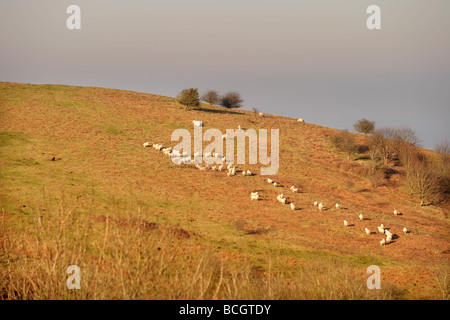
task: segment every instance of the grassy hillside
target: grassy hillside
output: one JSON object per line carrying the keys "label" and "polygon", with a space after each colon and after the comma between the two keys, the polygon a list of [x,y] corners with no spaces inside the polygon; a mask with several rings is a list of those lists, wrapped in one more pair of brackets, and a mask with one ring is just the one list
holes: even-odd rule
{"label": "grassy hillside", "polygon": [[[448,299],[449,205],[419,207],[419,201],[408,194],[401,166],[385,178],[367,176],[364,167],[369,158],[362,153],[354,162],[334,149],[328,139],[340,131],[308,123],[301,125],[293,119],[269,115],[260,118],[247,111],[231,111],[218,107],[202,105],[200,110],[187,111],[172,98],[127,91],[85,87],[0,83],[0,235],[0,291],[2,299],[379,299]],[[249,169],[257,175],[228,177],[225,172],[201,172],[191,165],[175,165],[159,151],[141,146],[146,141],[172,146],[170,133],[177,128],[186,128],[193,132],[191,120],[202,120],[206,128],[260,128],[280,130],[280,170],[273,178],[286,187],[276,188],[266,182],[267,177],[259,175],[259,165],[242,165],[238,169]],[[82,273],[82,290],[69,291],[65,284],[68,265],[79,265]],[[366,288],[366,269],[370,264],[381,267],[382,289],[371,291]],[[380,246],[381,234],[364,234],[365,226],[374,232],[381,222],[398,236],[390,245]],[[276,196],[283,192],[300,210],[293,211],[277,202]],[[250,202],[250,193],[259,189],[263,200]],[[317,200],[325,204],[325,210],[319,213],[312,203]],[[302,194],[289,192],[290,185],[301,186]],[[355,135],[360,145],[366,143],[363,136]],[[401,231],[405,225],[411,232],[406,235]],[[392,215],[394,208],[403,213],[399,216]],[[343,205],[341,210],[334,209],[335,202]],[[350,227],[343,227],[343,219],[351,223]],[[362,222],[357,217],[362,213],[367,219]]]}

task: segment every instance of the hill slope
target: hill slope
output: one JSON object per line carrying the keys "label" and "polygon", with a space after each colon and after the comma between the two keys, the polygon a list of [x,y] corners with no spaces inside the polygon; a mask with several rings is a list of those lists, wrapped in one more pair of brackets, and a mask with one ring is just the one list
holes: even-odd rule
{"label": "hill slope", "polygon": [[[407,194],[401,169],[379,185],[362,174],[365,160],[351,161],[331,147],[328,138],[340,131],[308,123],[303,126],[293,119],[267,115],[262,119],[247,111],[229,111],[219,107],[203,105],[201,110],[187,111],[172,98],[127,91],[85,87],[0,83],[0,144],[2,231],[2,253],[0,266],[6,285],[3,289],[3,298],[77,298],[63,289],[51,289],[48,281],[55,285],[66,278],[65,269],[70,264],[85,265],[89,289],[84,297],[112,298],[299,298],[440,298],[449,284],[442,276],[448,272],[449,235],[448,207],[436,206],[420,207],[417,200]],[[237,166],[257,174],[251,177],[227,177],[225,172],[201,172],[189,165],[176,166],[160,152],[141,145],[146,141],[174,146],[170,140],[173,129],[185,128],[193,132],[191,120],[202,120],[208,128],[259,128],[280,130],[280,169],[275,178],[284,188],[274,188],[259,174],[259,165]],[[380,265],[386,296],[365,289],[366,268],[370,265]],[[373,232],[382,223],[398,236],[390,245],[380,246],[381,234],[364,234],[365,226]],[[96,277],[114,285],[120,279],[121,285],[112,293],[99,293],[92,288]],[[248,267],[248,282],[241,281],[241,296],[231,286],[234,272],[238,273]],[[211,277],[203,296],[194,290],[204,279],[197,278],[199,267]],[[284,193],[298,208],[295,212],[275,201],[278,193]],[[324,276],[322,287],[334,293],[324,293],[307,278],[320,279]],[[250,193],[259,190],[263,200],[250,202]],[[326,210],[320,213],[312,204],[316,200],[324,204]],[[300,186],[303,192],[294,194],[288,190],[291,185]],[[269,281],[273,271],[278,278],[278,288]],[[50,278],[39,283],[39,272],[43,271]],[[164,274],[167,278],[163,284],[154,279]],[[107,277],[111,271],[120,276],[115,280]],[[145,256],[148,269],[139,269]],[[352,289],[344,290],[346,281],[352,284]],[[392,215],[394,208],[403,213],[399,216]],[[341,210],[334,209],[335,202],[343,205]],[[193,287],[191,295],[185,294],[188,286]],[[360,143],[364,144],[364,137],[355,135]],[[367,219],[362,222],[357,217],[362,213]],[[411,232],[406,235],[401,230],[406,226]],[[28,290],[16,290],[24,283]],[[351,226],[343,227],[343,220],[347,220]],[[204,265],[207,256],[214,260]],[[164,288],[155,295],[155,287]],[[184,279],[178,274],[184,272],[188,275]],[[224,261],[229,270],[223,271]],[[363,295],[348,294],[362,291]]]}

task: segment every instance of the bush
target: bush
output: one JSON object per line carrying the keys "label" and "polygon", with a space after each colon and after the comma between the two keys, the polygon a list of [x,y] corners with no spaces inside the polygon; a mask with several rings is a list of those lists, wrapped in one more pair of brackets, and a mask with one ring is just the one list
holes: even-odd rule
{"label": "bush", "polygon": [[365,135],[369,133],[373,133],[375,128],[375,123],[374,121],[370,121],[364,118],[359,120],[354,124],[354,128],[356,132],[363,133]]}
{"label": "bush", "polygon": [[190,88],[188,89],[182,90],[178,96],[178,102],[183,105],[186,106],[186,110],[191,108],[194,107],[198,107],[200,103],[199,97],[198,94],[198,89],[196,88]]}
{"label": "bush", "polygon": [[385,166],[391,161],[398,159],[403,149],[409,147],[414,147],[418,144],[419,140],[415,134],[414,131],[408,128],[395,129],[391,128],[382,128],[375,131],[369,142],[369,154],[372,160],[376,162],[382,162]]}
{"label": "bush", "polygon": [[208,90],[203,96],[202,94],[201,100],[206,102],[212,105],[218,104],[220,101],[220,97],[216,90]]}
{"label": "bush", "polygon": [[229,92],[227,93],[221,97],[219,104],[223,107],[228,108],[241,108],[242,106],[243,101],[241,98],[239,93],[235,92]]}
{"label": "bush", "polygon": [[335,147],[346,154],[348,159],[350,159],[352,155],[353,155],[358,152],[358,148],[356,144],[355,140],[352,134],[345,130],[333,137],[331,137],[331,142],[333,145]]}

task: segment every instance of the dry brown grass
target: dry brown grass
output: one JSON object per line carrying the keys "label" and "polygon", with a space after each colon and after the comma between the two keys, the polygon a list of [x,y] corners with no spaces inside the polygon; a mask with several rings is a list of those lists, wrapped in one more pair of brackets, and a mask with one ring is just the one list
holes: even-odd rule
{"label": "dry brown grass", "polygon": [[[433,268],[448,266],[449,241],[448,203],[423,208],[407,193],[404,176],[372,189],[370,179],[359,172],[360,165],[342,165],[347,161],[329,147],[328,138],[339,131],[308,123],[300,127],[295,120],[269,115],[257,119],[249,111],[229,111],[219,107],[202,105],[202,110],[187,111],[172,98],[126,91],[62,86],[43,86],[3,83],[0,87],[0,200],[2,211],[0,273],[3,299],[225,299],[333,299],[442,298],[442,290],[432,273]],[[146,141],[171,145],[170,132],[179,127],[191,128],[193,119],[203,121],[207,128],[253,128],[280,129],[280,171],[274,178],[288,188],[276,189],[266,183],[255,165],[241,166],[257,176],[227,178],[224,173],[207,172],[203,174],[189,166],[175,166],[159,152],[141,146]],[[380,265],[387,291],[369,292],[365,289],[366,267],[372,264]],[[380,248],[378,236],[365,237],[364,226],[374,230],[382,222],[400,237],[388,246]],[[65,288],[66,270],[70,264],[80,265],[82,272],[82,290],[73,293]],[[284,192],[299,210],[294,212],[275,201],[276,195]],[[251,203],[249,196],[251,190],[259,190],[263,200]],[[323,202],[326,210],[320,215],[312,204],[316,200]],[[303,193],[289,193],[290,185],[300,186]],[[343,218],[355,226],[342,228]],[[412,233],[405,235],[400,231],[406,225]],[[342,210],[332,209],[336,202],[342,203]],[[401,210],[402,216],[393,216],[393,209]],[[360,221],[357,217],[361,213],[370,220]]]}

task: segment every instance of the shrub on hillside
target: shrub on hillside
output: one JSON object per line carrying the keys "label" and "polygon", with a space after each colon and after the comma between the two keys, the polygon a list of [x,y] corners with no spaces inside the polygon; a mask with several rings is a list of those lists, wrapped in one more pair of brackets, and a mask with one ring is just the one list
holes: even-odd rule
{"label": "shrub on hillside", "polygon": [[330,139],[334,147],[335,147],[340,151],[344,152],[349,160],[352,156],[358,152],[358,147],[352,134],[345,130],[334,136],[333,135]]}
{"label": "shrub on hillside", "polygon": [[237,92],[229,92],[227,93],[221,97],[219,104],[223,107],[231,109],[234,108],[241,108],[242,106],[243,101],[239,93]]}
{"label": "shrub on hillside", "polygon": [[190,109],[194,107],[198,107],[200,103],[199,97],[198,94],[198,89],[196,88],[191,88],[183,90],[182,90],[178,96],[178,102],[186,107],[186,110]]}
{"label": "shrub on hillside", "polygon": [[365,135],[369,133],[373,133],[375,129],[375,123],[374,121],[370,121],[364,118],[359,120],[354,124],[354,128],[356,132],[363,133]]}
{"label": "shrub on hillside", "polygon": [[220,101],[220,97],[216,90],[208,90],[206,93],[201,96],[201,100],[206,102],[211,105],[215,105],[219,103]]}

